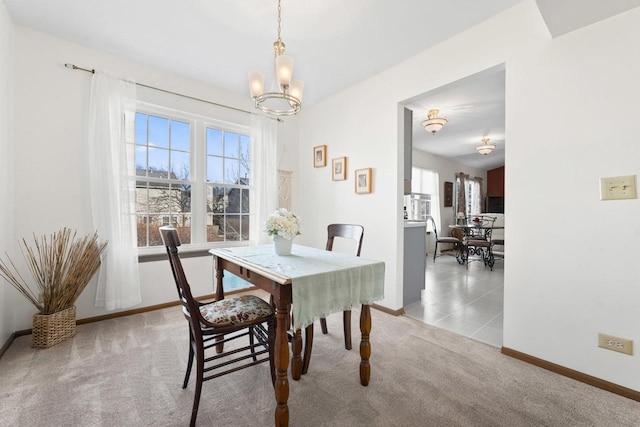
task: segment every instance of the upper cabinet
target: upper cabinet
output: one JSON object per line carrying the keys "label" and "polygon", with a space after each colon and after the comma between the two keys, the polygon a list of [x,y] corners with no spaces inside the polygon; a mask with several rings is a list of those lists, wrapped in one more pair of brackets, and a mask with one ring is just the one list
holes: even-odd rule
{"label": "upper cabinet", "polygon": [[505,171],[504,166],[498,168],[487,171],[487,196],[504,197],[504,173]]}
{"label": "upper cabinet", "polygon": [[487,171],[487,202],[486,211],[494,213],[504,213],[504,166]]}

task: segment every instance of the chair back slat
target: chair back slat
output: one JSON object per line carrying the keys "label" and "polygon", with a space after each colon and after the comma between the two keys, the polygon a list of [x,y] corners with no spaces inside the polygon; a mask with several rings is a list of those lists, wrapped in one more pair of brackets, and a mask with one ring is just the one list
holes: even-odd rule
{"label": "chair back slat", "polygon": [[364,231],[364,226],[353,224],[330,224],[327,229],[327,235],[328,237],[326,246],[326,250],[332,251],[335,236],[343,238],[352,239],[357,242],[357,251],[356,256],[360,256],[362,246]]}

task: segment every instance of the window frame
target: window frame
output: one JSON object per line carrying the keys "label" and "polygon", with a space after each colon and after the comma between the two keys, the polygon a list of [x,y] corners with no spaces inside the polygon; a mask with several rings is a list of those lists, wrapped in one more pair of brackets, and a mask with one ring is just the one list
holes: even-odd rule
{"label": "window frame", "polygon": [[[190,169],[189,182],[191,186],[191,242],[181,245],[182,251],[205,251],[212,248],[224,246],[245,246],[255,242],[255,237],[249,235],[249,240],[234,241],[226,240],[218,242],[207,242],[207,231],[206,226],[207,214],[207,189],[210,184],[206,179],[206,128],[212,128],[247,136],[249,140],[249,184],[247,188],[250,198],[255,196],[256,189],[251,177],[255,162],[251,142],[251,131],[250,126],[217,119],[199,114],[166,107],[138,100],[136,104],[136,111],[126,119],[133,122],[127,123],[127,134],[124,142],[128,149],[136,147],[135,140],[135,112],[183,122],[189,123],[191,131],[189,139]],[[137,247],[139,256],[163,254],[166,250],[162,244],[158,246],[141,246]],[[139,182],[141,177],[136,176],[135,159],[131,167],[133,171],[129,174],[129,179]],[[254,214],[249,211],[249,224],[255,219]],[[168,179],[167,182],[183,182],[184,180],[172,180]],[[228,186],[223,183],[218,183],[213,186]]]}

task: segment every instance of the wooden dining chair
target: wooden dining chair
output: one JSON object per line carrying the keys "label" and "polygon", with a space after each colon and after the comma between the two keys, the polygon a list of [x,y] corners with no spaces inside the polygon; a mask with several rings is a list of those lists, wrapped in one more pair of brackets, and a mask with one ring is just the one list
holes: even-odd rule
{"label": "wooden dining chair", "polygon": [[[332,251],[335,238],[342,238],[355,240],[357,244],[356,256],[360,256],[362,246],[364,231],[364,227],[360,225],[350,224],[330,224],[327,229],[327,236],[326,250]],[[313,342],[314,328],[312,323],[305,328],[305,340],[302,367],[302,374],[306,374],[309,366]],[[351,310],[345,310],[343,313],[343,327],[345,347],[348,351],[352,349],[351,330]],[[320,318],[321,328],[324,335],[328,333],[326,318]],[[295,333],[301,333],[298,329]]]}
{"label": "wooden dining chair", "polygon": [[[364,231],[364,227],[360,225],[348,224],[330,224],[327,230],[328,236],[325,250],[332,251],[333,249],[334,239],[337,237],[341,238],[352,239],[357,242],[357,247],[356,256],[360,256],[362,246]],[[343,324],[345,348],[349,350],[352,350],[351,329],[351,310],[345,310],[343,313]],[[322,333],[327,335],[328,331],[326,322],[326,318],[320,318]]]}
{"label": "wooden dining chair", "polygon": [[438,244],[453,244],[456,250],[455,256],[460,248],[462,241],[458,238],[454,236],[450,237],[444,236],[439,236],[437,230],[434,218],[428,215],[427,219],[431,224],[434,233],[435,239],[435,246],[433,259],[434,263],[437,255]]}
{"label": "wooden dining chair", "polygon": [[[166,226],[159,229],[166,248],[183,313],[189,324],[189,353],[186,372],[182,388],[187,387],[194,359],[196,363],[196,382],[190,426],[195,425],[203,382],[215,378],[268,361],[270,365],[272,383],[275,382],[275,370],[273,352],[275,341],[275,315],[271,305],[253,294],[219,300],[202,304],[193,297],[178,254],[178,248],[181,244],[175,228]],[[249,337],[249,344],[224,353],[224,344],[245,336]],[[215,347],[218,354],[206,355],[206,351]]]}

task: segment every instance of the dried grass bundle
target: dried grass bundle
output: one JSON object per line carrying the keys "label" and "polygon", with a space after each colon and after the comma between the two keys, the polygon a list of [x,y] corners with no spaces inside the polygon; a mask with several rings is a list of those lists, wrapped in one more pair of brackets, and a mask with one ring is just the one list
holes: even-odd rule
{"label": "dried grass bundle", "polygon": [[100,255],[106,246],[107,242],[99,243],[97,233],[76,240],[76,232],[66,228],[48,237],[46,236],[36,237],[34,233],[35,249],[31,248],[23,238],[24,247],[22,251],[32,276],[39,290],[39,295],[35,293],[23,278],[9,256],[5,253],[8,263],[0,258],[0,275],[4,278],[36,307],[41,314],[51,314],[73,306],[75,302],[100,266]]}

